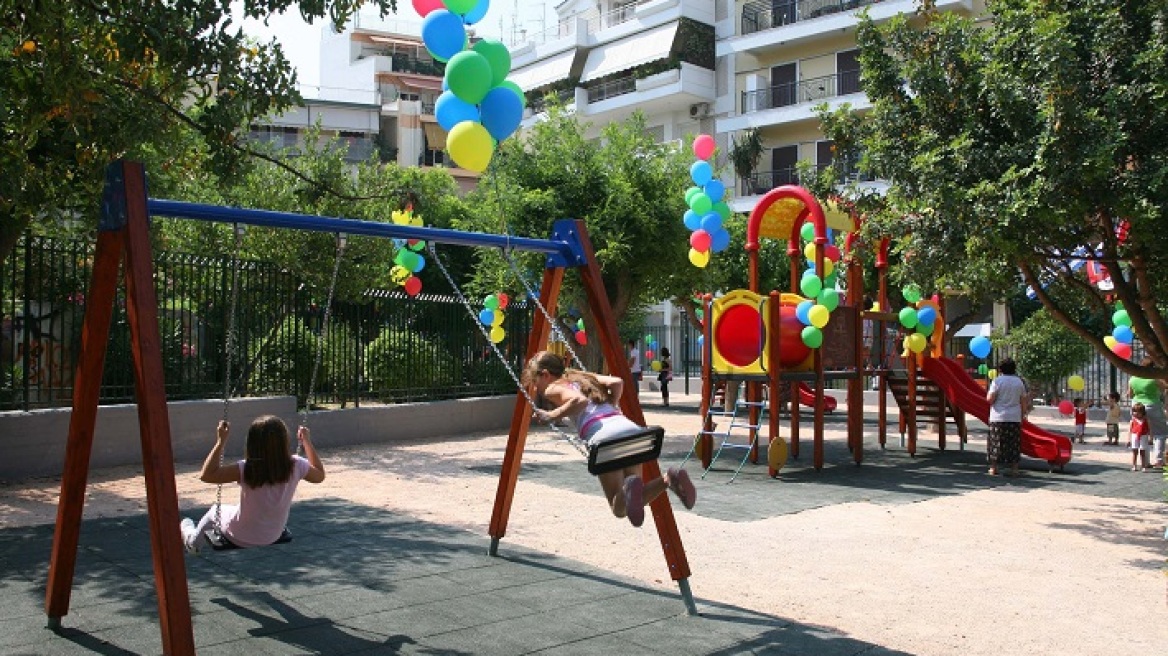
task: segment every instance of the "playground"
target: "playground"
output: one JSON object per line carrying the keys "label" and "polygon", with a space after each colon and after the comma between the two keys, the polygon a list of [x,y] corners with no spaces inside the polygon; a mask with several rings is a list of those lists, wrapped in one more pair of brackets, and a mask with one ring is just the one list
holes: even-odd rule
{"label": "playground", "polygon": [[[199,653],[542,653],[735,654],[740,653],[917,654],[1088,653],[1106,656],[1155,653],[1168,639],[1164,622],[1123,622],[1132,607],[1154,616],[1165,600],[1162,481],[1158,473],[1132,474],[1125,466],[1126,452],[1089,439],[1065,473],[1048,473],[1044,461],[1026,458],[1021,479],[984,476],[984,426],[972,421],[967,451],[936,451],[934,437],[923,433],[915,459],[894,439],[884,451],[868,441],[863,467],[854,466],[846,449],[845,416],[834,412],[825,427],[825,468],[816,472],[806,455],[787,464],[781,482],[768,477],[766,463],[748,464],[732,484],[733,462],[720,463],[699,486],[699,504],[676,515],[693,570],[691,581],[700,616],[688,617],[660,563],[660,549],[652,521],[639,531],[612,519],[578,454],[544,429],[532,432],[515,497],[513,526],[497,558],[489,558],[487,527],[506,434],[486,434],[379,446],[330,448],[324,435],[318,443],[331,472],[324,484],[303,488],[290,525],[296,541],[267,549],[189,556],[193,623]],[[78,591],[62,637],[44,629],[44,578],[60,480],[11,481],[0,488],[0,580],[8,610],[0,632],[0,653],[159,653],[141,468],[92,471],[82,531]],[[668,430],[662,467],[684,458],[700,397],[679,395],[666,411],[645,392],[646,419]],[[177,479],[181,513],[194,515],[214,499],[214,488],[196,481],[198,462],[180,462]],[[1046,419],[1047,428],[1066,431],[1068,420]]]}

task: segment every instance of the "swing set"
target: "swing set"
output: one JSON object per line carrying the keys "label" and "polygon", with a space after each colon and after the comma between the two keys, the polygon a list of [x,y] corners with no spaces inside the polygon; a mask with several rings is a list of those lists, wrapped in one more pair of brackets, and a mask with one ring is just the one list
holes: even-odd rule
{"label": "swing set", "polygon": [[[613,374],[632,382],[595,255],[582,220],[557,220],[549,240],[205,205],[148,198],[143,165],[119,160],[107,169],[92,276],[83,326],[59,502],[47,580],[45,605],[49,628],[58,629],[69,608],[106,350],[121,267],[126,288],[126,310],[130,331],[151,543],[163,652],[174,655],[195,654],[194,641],[166,398],[149,226],[151,217],[167,217],[387,238],[416,239],[434,243],[521,250],[546,254],[546,266],[538,297],[549,308],[555,308],[566,268],[577,268],[592,314],[599,319],[599,344]],[[532,413],[526,389],[519,385],[489,528],[491,556],[497,555],[499,542],[505,535]],[[590,472],[605,471],[629,464],[642,463],[644,478],[659,477],[660,428],[650,428],[607,450],[590,452]],[[667,495],[660,495],[650,506],[670,576],[678,585],[689,615],[697,612],[688,583],[690,569]],[[534,317],[525,352],[531,354],[546,348],[554,323],[546,309]],[[634,422],[644,426],[643,412],[635,394],[620,398],[621,412]]]}

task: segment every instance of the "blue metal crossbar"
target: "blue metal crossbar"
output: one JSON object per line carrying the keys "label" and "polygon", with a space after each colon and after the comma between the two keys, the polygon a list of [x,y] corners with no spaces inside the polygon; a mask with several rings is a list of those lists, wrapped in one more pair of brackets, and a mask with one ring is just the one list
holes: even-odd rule
{"label": "blue metal crossbar", "polygon": [[417,240],[439,243],[480,247],[492,247],[544,253],[561,266],[579,266],[585,259],[579,243],[573,240],[570,232],[561,229],[558,222],[553,234],[566,236],[567,240],[539,239],[428,227],[410,226],[350,219],[323,217],[284,212],[236,208],[158,199],[148,199],[147,206],[150,215],[208,221],[233,223],[334,233]]}

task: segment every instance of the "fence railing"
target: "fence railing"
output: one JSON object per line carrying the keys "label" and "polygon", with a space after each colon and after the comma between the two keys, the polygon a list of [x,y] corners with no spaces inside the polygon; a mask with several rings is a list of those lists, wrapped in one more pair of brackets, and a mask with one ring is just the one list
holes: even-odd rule
{"label": "fence railing", "polygon": [[740,20],[741,34],[745,35],[827,15],[852,10],[882,1],[883,0],[805,0],[801,2],[788,1],[750,2],[743,6]]}
{"label": "fence railing", "polygon": [[[335,303],[328,335],[320,334],[327,290],[313,288],[271,262],[245,261],[240,264],[236,343],[231,363],[233,395],[296,395],[302,403],[308,398],[311,374],[318,348],[323,354],[313,401],[323,404],[418,401],[513,393],[514,383],[461,303],[453,297],[426,295],[411,298],[398,291],[371,291],[361,303]],[[26,236],[7,259],[0,277],[0,411],[70,406],[93,254],[91,243]],[[155,254],[155,278],[158,297],[162,355],[167,399],[221,398],[226,374],[226,328],[230,304],[231,258],[160,252]],[[115,308],[100,393],[100,403],[122,403],[134,400],[134,382],[124,298],[119,294]],[[520,367],[533,312],[521,301],[508,307],[506,340],[500,346],[511,368]]]}

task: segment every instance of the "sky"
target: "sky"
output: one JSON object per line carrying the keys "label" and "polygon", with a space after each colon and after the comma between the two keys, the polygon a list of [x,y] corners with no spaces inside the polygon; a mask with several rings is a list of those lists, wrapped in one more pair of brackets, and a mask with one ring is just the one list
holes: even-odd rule
{"label": "sky", "polygon": [[[296,11],[289,14],[271,16],[265,25],[263,21],[241,20],[245,33],[265,42],[274,37],[280,41],[287,57],[296,68],[301,85],[314,86],[320,84],[319,58],[320,28],[325,23],[309,24],[302,20]],[[527,30],[530,35],[555,25],[554,5],[560,0],[493,0],[484,19],[474,26],[477,35],[496,38],[511,32],[513,27]],[[410,0],[398,0],[398,13],[387,17],[387,21],[397,21],[400,29],[412,26],[414,33],[420,33],[421,18],[413,8]],[[237,22],[241,21],[240,2],[234,2],[233,7]],[[369,17],[377,16],[374,10]],[[541,13],[545,22],[541,23]]]}

